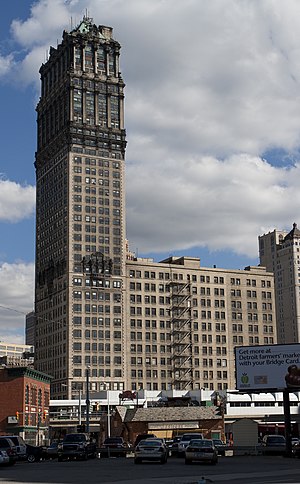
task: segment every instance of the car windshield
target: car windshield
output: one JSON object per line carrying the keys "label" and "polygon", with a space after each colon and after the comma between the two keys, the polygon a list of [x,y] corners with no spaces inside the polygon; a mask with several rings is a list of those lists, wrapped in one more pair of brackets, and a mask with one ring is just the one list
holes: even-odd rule
{"label": "car windshield", "polygon": [[121,438],[106,438],[104,442],[105,443],[122,443],[123,439]]}
{"label": "car windshield", "polygon": [[282,436],[277,436],[273,437],[269,437],[268,440],[269,443],[281,443],[285,442],[285,438]]}
{"label": "car windshield", "polygon": [[221,440],[217,439],[213,439],[214,444],[221,445],[223,445],[223,442]]}
{"label": "car windshield", "polygon": [[10,437],[9,437],[12,442],[16,445],[19,445],[19,442],[17,437],[12,436]]}
{"label": "car windshield", "polygon": [[193,439],[190,443],[191,446],[202,447],[211,447],[213,446],[213,442],[211,440],[207,440],[203,439],[199,440]]}
{"label": "car windshield", "polygon": [[86,440],[85,437],[85,436],[78,434],[79,435],[73,434],[68,434],[70,435],[66,435],[64,439],[64,442],[84,442]]}
{"label": "car windshield", "polygon": [[140,442],[141,447],[142,446],[153,447],[157,447],[161,445],[161,442],[157,440],[152,440],[146,439],[148,440],[144,440]]}
{"label": "car windshield", "polygon": [[189,441],[193,439],[196,439],[201,438],[196,435],[183,435],[181,439],[181,441]]}

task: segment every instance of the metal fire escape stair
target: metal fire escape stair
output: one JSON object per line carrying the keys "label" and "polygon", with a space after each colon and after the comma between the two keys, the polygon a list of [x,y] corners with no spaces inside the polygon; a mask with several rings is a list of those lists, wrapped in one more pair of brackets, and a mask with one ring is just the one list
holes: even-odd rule
{"label": "metal fire escape stair", "polygon": [[191,306],[191,286],[189,281],[172,280],[170,283],[171,305],[170,309],[171,319],[171,359],[173,366],[173,376],[172,387],[178,390],[189,389],[193,389],[193,372],[192,343],[192,329]]}

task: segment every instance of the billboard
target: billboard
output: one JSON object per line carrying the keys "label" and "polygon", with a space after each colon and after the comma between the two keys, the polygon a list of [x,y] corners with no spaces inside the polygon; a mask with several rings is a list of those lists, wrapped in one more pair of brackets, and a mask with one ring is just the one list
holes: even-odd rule
{"label": "billboard", "polygon": [[300,390],[300,344],[284,344],[286,345],[253,346],[235,347],[235,353],[236,375],[236,389],[242,391],[254,390],[256,391],[277,390],[281,391],[286,388]]}

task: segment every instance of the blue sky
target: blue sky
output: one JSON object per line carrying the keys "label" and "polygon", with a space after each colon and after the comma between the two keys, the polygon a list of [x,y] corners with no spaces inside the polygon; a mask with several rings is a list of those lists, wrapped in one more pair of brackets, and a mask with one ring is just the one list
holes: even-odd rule
{"label": "blue sky", "polygon": [[173,255],[192,255],[201,257],[201,265],[229,268],[243,268],[257,263],[257,236],[275,228],[288,230],[298,219],[300,200],[299,153],[300,137],[300,3],[294,0],[279,1],[227,0],[163,0],[11,0],[2,5],[0,20],[0,98],[2,114],[0,164],[0,340],[23,341],[24,314],[33,308],[35,177],[33,162],[36,145],[36,117],[35,108],[39,94],[39,68],[50,46],[61,40],[62,30],[79,21],[87,9],[96,24],[111,25],[114,29],[114,36],[122,44],[121,69],[126,85],[127,168],[126,173],[127,231],[131,249],[141,256],[151,256],[158,260]]}

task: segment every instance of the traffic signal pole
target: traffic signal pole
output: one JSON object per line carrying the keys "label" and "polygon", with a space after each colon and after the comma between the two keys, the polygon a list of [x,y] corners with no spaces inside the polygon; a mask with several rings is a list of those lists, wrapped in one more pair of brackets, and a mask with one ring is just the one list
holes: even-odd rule
{"label": "traffic signal pole", "polygon": [[289,394],[289,390],[284,388],[283,393],[283,404],[284,412],[285,428],[286,448],[286,452],[287,456],[292,456],[292,443],[291,420],[290,407]]}

